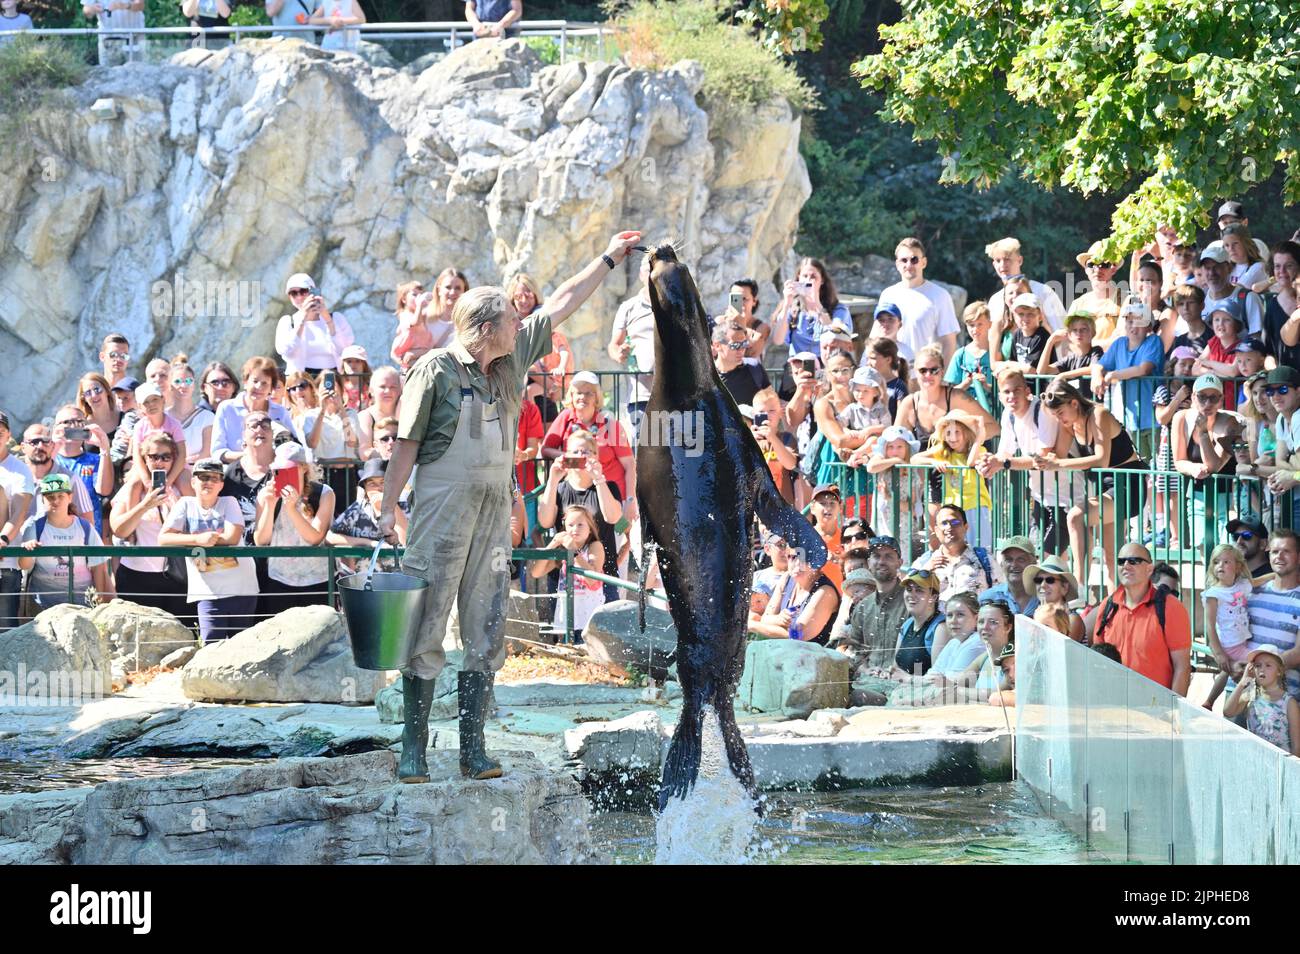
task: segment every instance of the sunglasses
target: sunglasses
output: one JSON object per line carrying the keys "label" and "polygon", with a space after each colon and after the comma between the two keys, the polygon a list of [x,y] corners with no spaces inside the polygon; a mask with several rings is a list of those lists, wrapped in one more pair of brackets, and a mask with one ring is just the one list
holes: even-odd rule
{"label": "sunglasses", "polygon": [[175,457],[171,454],[145,454],[146,460],[162,462],[171,462]]}
{"label": "sunglasses", "polygon": [[842,536],[843,542],[848,543],[860,540],[865,540],[869,541],[870,537],[867,533],[863,532],[862,533],[844,534]]}
{"label": "sunglasses", "polygon": [[206,381],[206,386],[210,386],[216,388],[226,388],[233,387],[234,381],[229,378],[211,378]]}
{"label": "sunglasses", "polygon": [[1256,538],[1256,534],[1252,531],[1244,530],[1230,535],[1234,541],[1249,541]]}
{"label": "sunglasses", "polygon": [[1206,404],[1219,403],[1222,399],[1222,394],[1215,392],[1210,392],[1197,395],[1196,399],[1199,403]]}
{"label": "sunglasses", "polygon": [[1276,395],[1287,395],[1290,389],[1290,385],[1282,385],[1280,386],[1266,386],[1263,390],[1264,395],[1270,397]]}
{"label": "sunglasses", "polygon": [[309,289],[292,289],[287,293],[291,297],[295,297],[312,294]]}
{"label": "sunglasses", "polygon": [[57,425],[67,427],[78,427],[86,424],[87,423],[85,418],[74,418],[72,419],[67,419],[55,422]]}
{"label": "sunglasses", "polygon": [[299,383],[287,388],[287,393],[292,393],[309,388],[311,386],[306,383]]}
{"label": "sunglasses", "polygon": [[224,482],[224,477],[221,475],[206,472],[204,473],[199,473],[194,475],[195,478],[202,483],[215,482]]}
{"label": "sunglasses", "polygon": [[190,386],[194,384],[194,380],[191,376],[187,378],[175,378],[170,382],[175,386]]}
{"label": "sunglasses", "polygon": [[927,367],[923,368],[919,367],[915,370],[917,370],[918,375],[926,375],[939,374],[941,369],[938,367]]}
{"label": "sunglasses", "polygon": [[1033,581],[1036,587],[1046,584],[1061,582],[1060,578],[1052,576],[1041,575],[1035,577]]}
{"label": "sunglasses", "polygon": [[1119,557],[1117,563],[1121,566],[1133,566],[1146,563],[1152,563],[1150,559],[1139,557]]}
{"label": "sunglasses", "polygon": [[108,353],[108,357],[113,360],[120,360],[124,361],[129,359],[130,355],[127,353],[116,351]]}
{"label": "sunglasses", "polygon": [[1249,443],[1245,442],[1234,442],[1232,446],[1233,451],[1247,450],[1251,449]]}
{"label": "sunglasses", "polygon": [[261,419],[253,421],[247,421],[245,426],[250,429],[271,429],[272,425],[271,421],[268,419]]}
{"label": "sunglasses", "polygon": [[27,439],[24,443],[34,446],[48,445],[53,443],[52,439],[44,438],[35,438],[31,439]]}
{"label": "sunglasses", "polygon": [[83,396],[100,395],[104,393],[104,389],[100,386],[96,385],[86,388],[83,392]]}
{"label": "sunglasses", "polygon": [[920,260],[920,257],[915,255],[908,257],[897,257],[895,261],[899,264],[918,264]]}
{"label": "sunglasses", "polygon": [[954,528],[964,526],[965,522],[957,518],[949,518],[949,519],[938,521],[939,525],[945,527]]}
{"label": "sunglasses", "polygon": [[1094,269],[1098,270],[1102,269],[1115,268],[1115,264],[1107,262],[1089,262],[1085,267],[1086,270],[1090,269]]}

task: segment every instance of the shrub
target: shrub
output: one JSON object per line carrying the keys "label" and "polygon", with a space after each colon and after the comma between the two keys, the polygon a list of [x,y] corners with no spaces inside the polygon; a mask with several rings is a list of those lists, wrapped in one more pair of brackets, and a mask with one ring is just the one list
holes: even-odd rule
{"label": "shrub", "polygon": [[19,141],[27,139],[26,132],[33,114],[49,101],[56,91],[80,84],[86,76],[87,65],[74,49],[56,38],[40,38],[20,36],[0,49],[0,89],[5,90],[6,106],[0,113],[0,143],[15,147]]}
{"label": "shrub", "polygon": [[625,60],[635,68],[664,69],[685,58],[699,62],[705,71],[701,94],[713,110],[744,112],[779,96],[787,99],[795,109],[806,110],[817,107],[812,89],[799,77],[793,66],[776,54],[763,48],[751,32],[730,22],[731,6],[718,0],[677,0],[668,3],[651,0],[611,0],[609,8]]}

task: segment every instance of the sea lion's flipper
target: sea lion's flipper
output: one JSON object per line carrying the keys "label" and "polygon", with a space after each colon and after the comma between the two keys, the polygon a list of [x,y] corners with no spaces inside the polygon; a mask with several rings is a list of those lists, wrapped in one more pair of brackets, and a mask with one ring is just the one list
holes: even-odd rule
{"label": "sea lion's flipper", "polygon": [[757,491],[755,495],[755,512],[764,527],[780,536],[789,545],[801,548],[809,565],[817,569],[825,564],[829,556],[825,543],[806,517],[786,502],[777,489],[769,471],[765,467],[756,473]]}
{"label": "sea lion's flipper", "polygon": [[659,811],[663,811],[671,797],[685,798],[696,782],[699,770],[701,754],[703,709],[697,705],[683,707],[664,765],[659,798]]}

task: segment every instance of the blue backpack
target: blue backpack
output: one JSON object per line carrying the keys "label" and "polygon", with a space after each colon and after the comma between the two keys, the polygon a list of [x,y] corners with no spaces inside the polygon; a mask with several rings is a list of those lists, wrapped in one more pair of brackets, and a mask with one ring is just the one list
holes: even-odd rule
{"label": "blue backpack", "polygon": [[[74,518],[81,526],[83,538],[83,545],[90,545],[91,526],[87,521],[78,516]],[[35,523],[35,539],[39,542],[42,536],[47,523],[47,518],[43,516],[38,518]]]}

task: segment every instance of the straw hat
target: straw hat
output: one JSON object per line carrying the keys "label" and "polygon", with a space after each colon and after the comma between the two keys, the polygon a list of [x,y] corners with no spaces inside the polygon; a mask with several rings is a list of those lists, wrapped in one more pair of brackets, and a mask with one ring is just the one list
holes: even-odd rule
{"label": "straw hat", "polygon": [[950,410],[935,422],[933,433],[941,434],[944,427],[950,423],[956,423],[965,427],[971,432],[973,438],[982,423],[978,417],[968,412],[960,410]]}
{"label": "straw hat", "polygon": [[1081,267],[1086,267],[1090,261],[1099,256],[1105,243],[1100,240],[1095,242],[1084,252],[1077,255],[1076,260]]}
{"label": "straw hat", "polygon": [[1030,593],[1036,593],[1035,577],[1043,572],[1047,574],[1065,579],[1067,586],[1066,600],[1071,601],[1078,598],[1079,592],[1078,582],[1060,557],[1050,556],[1040,562],[1032,564],[1025,569],[1023,575],[1023,581],[1026,591]]}

